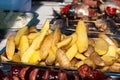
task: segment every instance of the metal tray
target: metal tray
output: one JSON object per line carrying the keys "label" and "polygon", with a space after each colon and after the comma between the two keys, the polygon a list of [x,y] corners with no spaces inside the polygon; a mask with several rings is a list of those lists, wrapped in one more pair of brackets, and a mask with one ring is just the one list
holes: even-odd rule
{"label": "metal tray", "polygon": [[[14,62],[9,61],[7,62],[2,62],[1,60],[1,64],[4,65],[16,65],[29,66],[33,66],[34,67],[46,69],[53,68],[57,70],[60,70],[58,69],[63,70],[70,72],[68,71],[72,72],[70,71],[75,72],[78,70],[74,68],[62,68],[58,66],[46,66],[36,65],[26,64]],[[110,76],[114,79],[112,80],[120,80],[120,72],[111,72],[108,71],[104,73],[108,76]],[[119,42],[120,42],[120,35],[114,35],[106,34],[110,37],[111,37],[115,39]],[[93,37],[94,39],[94,37],[98,37],[98,34],[88,34],[89,37]],[[3,50],[0,51],[0,55],[1,54],[5,51],[5,47],[4,46]]]}

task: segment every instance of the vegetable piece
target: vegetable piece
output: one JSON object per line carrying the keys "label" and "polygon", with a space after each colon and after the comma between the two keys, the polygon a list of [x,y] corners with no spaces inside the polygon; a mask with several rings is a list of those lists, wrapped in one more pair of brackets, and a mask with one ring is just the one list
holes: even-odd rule
{"label": "vegetable piece", "polygon": [[82,60],[85,60],[87,58],[82,54],[77,52],[75,56],[75,58]]}
{"label": "vegetable piece", "polygon": [[88,58],[84,60],[84,64],[86,64],[94,68],[95,70],[96,66],[93,61]]}
{"label": "vegetable piece", "polygon": [[109,71],[116,72],[120,72],[120,63],[114,63],[113,65],[109,67]]}
{"label": "vegetable piece", "polygon": [[93,52],[89,57],[90,60],[94,62],[94,64],[96,64],[98,66],[105,66],[105,63],[104,62],[98,54],[99,53]]}
{"label": "vegetable piece", "polygon": [[65,39],[58,43],[57,44],[57,48],[60,48],[66,46],[70,43],[72,39],[70,35],[69,37],[65,38]]}
{"label": "vegetable piece", "polygon": [[103,55],[107,53],[109,45],[108,44],[106,41],[100,38],[96,38],[95,41],[95,45],[94,46],[95,50],[99,55]]}
{"label": "vegetable piece", "polygon": [[40,36],[40,32],[35,32],[37,33],[31,33],[28,35],[28,39],[32,40],[35,39],[39,34]]}
{"label": "vegetable piece", "polygon": [[34,52],[29,59],[28,63],[29,62],[31,64],[38,64],[39,61],[41,61],[40,52],[39,50],[35,50]]}
{"label": "vegetable piece", "polygon": [[47,52],[49,53],[45,61],[47,65],[53,65],[55,61],[56,57],[56,56],[51,49]]}
{"label": "vegetable piece", "polygon": [[13,56],[12,61],[16,62],[20,62],[21,60],[19,53],[15,53]]}
{"label": "vegetable piece", "polygon": [[77,25],[76,28],[76,32],[78,36],[77,39],[77,41],[76,41],[79,52],[81,53],[87,50],[88,46],[88,41],[87,30],[85,24],[82,20],[79,20]]}
{"label": "vegetable piece", "polygon": [[72,33],[74,34],[70,35],[72,39],[70,43],[66,46],[65,45],[65,49],[67,49],[71,47],[72,45],[76,43],[77,39],[77,34],[76,33]]}
{"label": "vegetable piece", "polygon": [[75,67],[79,68],[80,66],[84,64],[84,61],[80,61],[76,63],[75,66]]}
{"label": "vegetable piece", "polygon": [[68,58],[70,62],[76,54],[78,50],[76,44],[74,44],[66,51],[66,55]]}
{"label": "vegetable piece", "polygon": [[101,57],[104,62],[106,66],[110,66],[111,65],[115,62],[116,58],[111,56],[105,56],[107,55]]}
{"label": "vegetable piece", "polygon": [[57,45],[56,45],[61,39],[61,33],[59,28],[56,28],[53,34],[53,37],[51,49],[52,49],[54,54],[56,55]]}
{"label": "vegetable piece", "polygon": [[57,49],[56,56],[56,58],[60,66],[66,68],[70,68],[71,66],[71,64],[65,53],[62,49]]}
{"label": "vegetable piece", "polygon": [[113,45],[110,45],[106,54],[102,56],[111,56],[116,58],[117,59],[118,58],[117,51],[117,47]]}
{"label": "vegetable piece", "polygon": [[15,35],[12,35],[8,37],[6,44],[6,54],[8,59],[11,60],[12,60],[12,58],[15,52],[15,42],[14,41]]}
{"label": "vegetable piece", "polygon": [[106,41],[109,45],[113,45],[116,46],[114,42],[106,35],[103,33],[99,33],[98,37],[101,38]]}
{"label": "vegetable piece", "polygon": [[88,45],[90,45],[94,46],[95,43],[94,38],[88,38]]}
{"label": "vegetable piece", "polygon": [[40,52],[40,56],[42,60],[46,59],[47,55],[48,57],[48,52],[50,49],[52,42],[53,38],[53,34],[48,34],[50,35],[47,35],[40,46],[40,50],[39,48]]}
{"label": "vegetable piece", "polygon": [[87,51],[86,50],[83,54],[88,57],[91,55],[89,54],[91,54],[95,51],[93,46],[89,45]]}
{"label": "vegetable piece", "polygon": [[26,26],[24,27],[19,30],[18,31],[16,34],[15,38],[15,42],[16,46],[18,46],[20,41],[21,36],[25,34],[28,30],[28,27]]}
{"label": "vegetable piece", "polygon": [[33,41],[31,45],[24,53],[21,58],[21,62],[26,63],[28,63],[29,59],[32,55],[36,49],[38,49],[41,44],[43,40],[46,35],[47,31],[48,31],[50,26],[49,25],[49,20],[46,20],[46,21],[40,32],[40,35],[36,37]]}
{"label": "vegetable piece", "polygon": [[22,35],[20,39],[19,49],[20,53],[20,56],[22,56],[25,51],[29,48],[29,43],[28,39],[26,35]]}

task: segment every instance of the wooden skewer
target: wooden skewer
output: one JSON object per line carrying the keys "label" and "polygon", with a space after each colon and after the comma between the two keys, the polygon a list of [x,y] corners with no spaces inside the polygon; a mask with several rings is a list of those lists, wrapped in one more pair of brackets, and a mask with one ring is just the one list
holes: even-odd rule
{"label": "wooden skewer", "polygon": [[104,1],[102,0],[99,1],[103,4],[104,4]]}

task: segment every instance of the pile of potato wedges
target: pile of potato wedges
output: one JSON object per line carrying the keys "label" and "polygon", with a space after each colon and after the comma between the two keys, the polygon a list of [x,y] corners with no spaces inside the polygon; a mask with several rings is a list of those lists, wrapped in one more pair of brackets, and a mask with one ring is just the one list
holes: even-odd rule
{"label": "pile of potato wedges", "polygon": [[88,37],[88,35],[85,24],[84,23],[82,20],[79,20],[77,25],[76,30],[73,34],[69,35],[62,34],[59,28],[56,28],[53,32],[50,28],[50,21],[47,19],[44,25],[41,29],[42,30],[37,30],[36,27],[32,26],[29,28],[26,26],[20,29],[19,29],[17,33],[8,37],[6,45],[6,50],[1,56],[1,61],[6,61],[21,62],[25,64],[28,64],[42,66],[48,66],[46,65],[53,66],[58,66],[64,68],[72,68],[76,69],[80,67],[81,65],[86,64],[93,67],[94,68],[103,71],[105,71],[120,72],[120,51],[119,44],[115,38],[110,37],[103,33],[99,33],[98,36],[99,37]]}

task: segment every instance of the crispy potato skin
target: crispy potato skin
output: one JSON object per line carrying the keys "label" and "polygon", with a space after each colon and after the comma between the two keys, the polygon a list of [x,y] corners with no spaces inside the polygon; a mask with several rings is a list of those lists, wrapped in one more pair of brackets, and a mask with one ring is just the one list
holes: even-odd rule
{"label": "crispy potato skin", "polygon": [[58,49],[56,54],[57,58],[57,60],[60,66],[66,68],[72,67],[71,66],[71,64],[65,53],[62,49]]}
{"label": "crispy potato skin", "polygon": [[11,60],[12,60],[13,56],[15,52],[15,42],[14,41],[15,35],[10,36],[7,40],[6,47],[6,54],[8,59]]}

